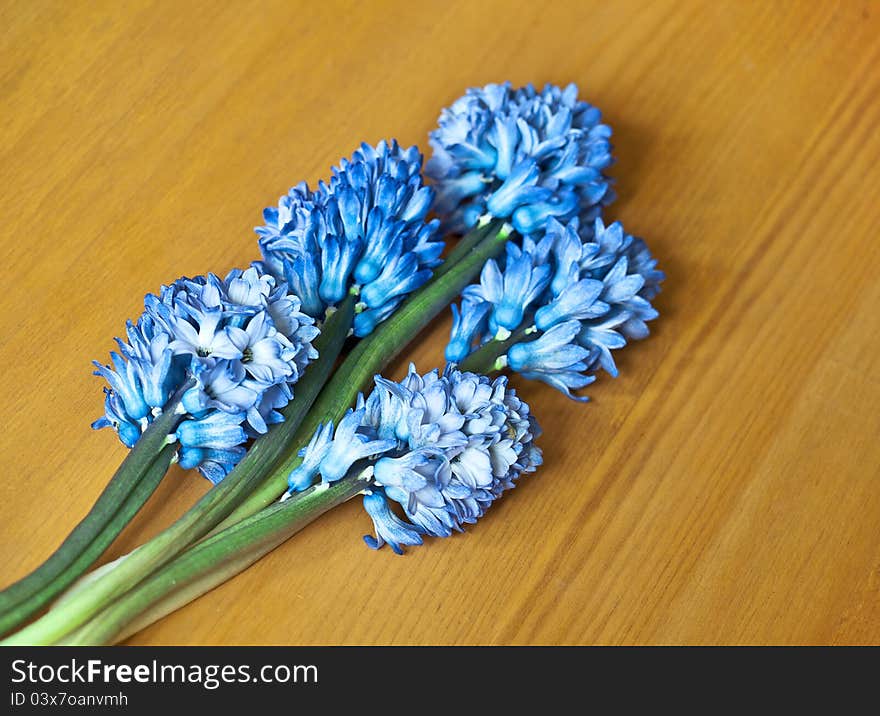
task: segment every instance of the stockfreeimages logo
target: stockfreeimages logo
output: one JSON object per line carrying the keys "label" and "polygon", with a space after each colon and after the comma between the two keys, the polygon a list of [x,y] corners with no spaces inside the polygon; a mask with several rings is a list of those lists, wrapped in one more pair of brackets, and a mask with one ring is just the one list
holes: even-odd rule
{"label": "stockfreeimages logo", "polygon": [[214,664],[202,665],[161,664],[156,661],[136,665],[107,663],[99,659],[79,660],[75,658],[61,665],[39,664],[23,659],[13,661],[11,682],[15,684],[48,685],[100,684],[107,685],[148,684],[198,684],[209,690],[216,689],[225,684],[316,684],[318,680],[318,668],[314,665],[265,665],[253,668],[249,665]]}

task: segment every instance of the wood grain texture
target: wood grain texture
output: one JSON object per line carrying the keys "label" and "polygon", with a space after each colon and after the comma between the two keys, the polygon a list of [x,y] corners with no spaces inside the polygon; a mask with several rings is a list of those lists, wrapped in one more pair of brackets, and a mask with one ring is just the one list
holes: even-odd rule
{"label": "wood grain texture", "polygon": [[[578,83],[585,98],[601,107],[614,129],[618,199],[608,214],[648,241],[668,275],[651,338],[620,353],[621,377],[597,381],[583,407],[537,384],[518,384],[544,425],[545,468],[519,486],[468,533],[396,556],[371,552],[359,541],[370,525],[359,504],[350,503],[321,519],[244,574],[130,640],[134,644],[276,644],[877,643],[880,639],[880,281],[880,131],[880,5],[873,2],[360,2],[18,2],[0,4],[0,362],[6,415],[0,435],[0,555],[5,583],[37,566],[87,510],[125,451],[110,433],[88,430],[101,408],[100,381],[90,375],[90,359],[104,358],[125,319],[137,315],[143,294],[180,275],[226,270],[254,259],[260,211],[300,179],[315,181],[360,142],[393,136],[423,146],[440,110],[468,86],[492,81]],[[117,557],[167,524],[208,488],[199,477],[175,471],[108,554]],[[448,318],[418,338],[408,357],[424,370],[440,364]]]}

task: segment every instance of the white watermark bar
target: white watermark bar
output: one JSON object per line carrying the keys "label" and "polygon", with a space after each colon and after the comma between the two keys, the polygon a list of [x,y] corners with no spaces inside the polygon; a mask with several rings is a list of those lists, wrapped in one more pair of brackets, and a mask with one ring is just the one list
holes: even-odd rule
{"label": "white watermark bar", "polygon": [[[739,701],[743,712],[750,713],[749,705],[771,706],[768,694],[779,694],[781,705],[789,706],[792,694],[799,690],[814,695],[817,685],[831,685],[835,676],[844,683],[834,690],[835,701],[850,701],[865,686],[874,692],[875,670],[871,651],[847,649],[672,648],[505,647],[14,647],[0,650],[0,668],[6,693],[0,692],[0,714],[126,712],[165,716],[165,712],[206,716],[214,709],[243,716],[266,713],[297,714],[352,713],[422,713],[430,703],[427,713],[498,713],[503,703],[512,705],[512,713],[628,713],[647,699],[647,714],[681,705],[689,694],[708,694],[730,706]],[[702,711],[713,712],[704,695]],[[541,708],[522,709],[530,702],[542,704]],[[842,707],[829,713],[856,712]]]}

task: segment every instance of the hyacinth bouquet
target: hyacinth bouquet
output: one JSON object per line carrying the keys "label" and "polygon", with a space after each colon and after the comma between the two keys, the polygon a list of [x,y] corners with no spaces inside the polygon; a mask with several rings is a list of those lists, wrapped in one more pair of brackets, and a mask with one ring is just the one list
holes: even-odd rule
{"label": "hyacinth bouquet", "polygon": [[[603,208],[615,198],[605,171],[612,162],[610,134],[597,109],[579,99],[576,86],[514,89],[508,83],[470,89],[442,113],[429,141],[433,152],[422,177],[422,156],[417,148],[402,149],[395,141],[362,146],[313,189],[299,183],[264,213],[258,244],[260,257],[249,268],[176,280],[145,298],[143,315],[129,324],[108,364],[96,363],[96,374],[105,380],[104,413],[92,427],[113,429],[130,451],[92,510],[48,560],[30,575],[0,592],[0,632],[7,633],[6,644],[112,644],[188,602],[241,571],[329,509],[360,494],[373,526],[366,545],[400,553],[430,537],[447,537],[478,520],[500,495],[542,464],[538,422],[508,382],[508,373],[543,382],[578,400],[600,370],[617,376],[613,351],[646,336],[663,276],[645,243],[603,219]],[[213,488],[166,530],[115,562],[87,571],[149,498],[174,461],[212,481]],[[453,322],[443,370],[411,370],[400,383],[383,378],[381,372],[432,319],[451,304]]]}

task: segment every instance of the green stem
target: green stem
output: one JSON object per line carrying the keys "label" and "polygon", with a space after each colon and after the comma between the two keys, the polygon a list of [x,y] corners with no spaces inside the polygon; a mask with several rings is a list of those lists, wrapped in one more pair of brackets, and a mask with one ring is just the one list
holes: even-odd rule
{"label": "green stem", "polygon": [[[391,318],[380,324],[368,338],[361,340],[333,375],[299,429],[295,444],[300,447],[306,444],[319,425],[338,421],[355,402],[359,393],[367,388],[376,373],[380,372],[406,345],[478,275],[486,261],[500,253],[509,234],[509,229],[500,221],[494,220],[486,226],[476,229],[483,237],[442,274],[436,275],[423,287],[402,304]],[[256,513],[277,499],[286,491],[289,473],[302,462],[297,450],[293,450],[276,468],[220,525],[218,530]],[[461,241],[470,241],[468,236]]]}
{"label": "green stem", "polygon": [[[479,242],[488,237],[493,229],[493,225],[491,219],[481,223],[462,237],[461,237],[453,248],[446,256],[442,264],[435,269],[432,278],[436,279],[444,274],[454,266],[459,260],[470,252]],[[497,222],[494,227],[497,232]]]}
{"label": "green stem", "polygon": [[355,496],[365,488],[366,482],[355,474],[329,486],[315,486],[283,502],[279,502],[199,543],[171,563],[160,569],[84,625],[57,642],[69,645],[92,645],[112,643],[134,632],[132,626],[142,627],[193,600],[242,571],[325,512]]}
{"label": "green stem", "polygon": [[128,498],[100,533],[82,549],[68,567],[42,588],[31,595],[28,600],[10,609],[0,620],[0,628],[7,630],[23,622],[48,603],[87,571],[90,566],[99,558],[155,491],[165,475],[176,451],[176,445],[166,445],[152,463],[144,476],[134,487]]}
{"label": "green stem", "polygon": [[[524,339],[532,340],[526,329],[520,328],[503,341],[495,340],[490,340],[468,356],[460,363],[459,368],[464,371],[486,374],[503,370],[506,364],[500,360],[514,344],[524,342]],[[530,321],[525,324],[530,326]]]}
{"label": "green stem", "polygon": [[220,484],[213,488],[179,519],[101,577],[88,584],[57,609],[50,610],[44,616],[0,644],[49,644],[73,630],[114,599],[203,536],[225,517],[262,476],[284,455],[296,431],[332,370],[353,321],[355,297],[348,297],[327,320],[315,344],[320,357],[310,364],[296,385],[295,398],[283,411],[285,421],[273,427],[268,434],[255,441],[241,461]]}
{"label": "green stem", "polygon": [[92,508],[51,556],[35,570],[0,593],[0,635],[17,627],[80,576],[94,562],[137,512],[156,487],[138,489],[147,474],[157,480],[154,464],[181,416],[177,411],[182,394],[192,385],[191,380],[174,395],[160,415],[150,424],[129,452]]}

